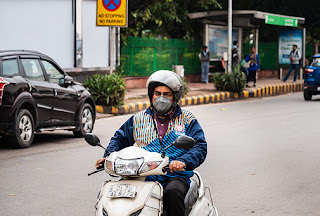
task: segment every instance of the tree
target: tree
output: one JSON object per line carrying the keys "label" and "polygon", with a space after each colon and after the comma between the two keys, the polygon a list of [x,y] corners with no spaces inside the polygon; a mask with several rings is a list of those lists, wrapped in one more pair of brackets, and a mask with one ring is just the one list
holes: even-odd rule
{"label": "tree", "polygon": [[136,0],[129,0],[129,7],[128,28],[121,30],[123,40],[128,36],[141,36],[145,30],[151,30],[151,35],[156,36],[172,38],[201,38],[202,25],[200,25],[195,21],[189,19],[186,14],[193,12],[214,10],[221,7],[217,0],[196,0],[198,1],[190,0],[152,0],[148,1]]}
{"label": "tree", "polygon": [[[143,0],[129,0],[128,6],[129,6],[128,28],[121,29],[123,40],[128,36],[141,36],[145,30],[150,30],[152,36],[158,37],[179,38],[187,38],[202,39],[203,25],[196,20],[191,20],[185,15],[192,12],[197,12],[217,10],[228,10],[228,0]],[[301,17],[305,17],[305,26],[307,30],[307,42],[320,42],[320,13],[318,13],[320,6],[320,1],[308,0],[267,0],[238,0],[233,2],[233,10],[256,10],[273,13]],[[264,41],[276,41],[278,36],[274,30],[275,26],[269,25],[265,25],[260,30],[260,39]]]}

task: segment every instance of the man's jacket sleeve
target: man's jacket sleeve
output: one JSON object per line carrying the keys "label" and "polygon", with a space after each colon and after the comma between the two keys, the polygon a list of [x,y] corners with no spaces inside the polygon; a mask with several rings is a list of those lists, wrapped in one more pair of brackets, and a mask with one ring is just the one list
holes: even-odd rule
{"label": "man's jacket sleeve", "polygon": [[[133,116],[125,122],[115,133],[110,142],[107,148],[110,154],[111,153],[115,151],[118,151],[126,147],[132,146],[134,143],[135,142],[133,136]],[[106,157],[106,153],[105,152],[104,157]]]}
{"label": "man's jacket sleeve", "polygon": [[207,153],[207,143],[204,136],[204,133],[200,125],[196,119],[194,119],[190,124],[185,134],[191,137],[195,140],[195,146],[191,149],[185,154],[181,157],[176,160],[183,161],[186,165],[186,170],[193,170],[201,164],[203,163],[206,157]]}

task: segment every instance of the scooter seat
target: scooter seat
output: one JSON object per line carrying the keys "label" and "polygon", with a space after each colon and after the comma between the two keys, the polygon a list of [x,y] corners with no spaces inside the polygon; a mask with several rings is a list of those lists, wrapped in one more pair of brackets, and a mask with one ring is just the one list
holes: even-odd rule
{"label": "scooter seat", "polygon": [[186,211],[187,210],[192,208],[192,207],[196,202],[198,198],[199,194],[199,190],[197,181],[193,179],[189,179],[191,180],[190,187],[186,195],[184,201]]}

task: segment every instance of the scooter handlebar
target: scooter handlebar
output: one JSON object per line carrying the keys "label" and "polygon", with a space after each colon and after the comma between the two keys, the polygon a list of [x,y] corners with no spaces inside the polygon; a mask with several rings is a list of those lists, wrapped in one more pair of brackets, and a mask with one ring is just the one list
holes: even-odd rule
{"label": "scooter handlebar", "polygon": [[101,167],[97,168],[97,170],[93,172],[89,173],[88,174],[89,177],[91,175],[97,173],[105,169],[103,167],[99,168]]}
{"label": "scooter handlebar", "polygon": [[[168,165],[164,167],[163,168],[162,170],[164,174],[166,172],[169,171],[169,165]],[[186,171],[185,168],[187,167],[185,167],[181,170],[182,172]]]}

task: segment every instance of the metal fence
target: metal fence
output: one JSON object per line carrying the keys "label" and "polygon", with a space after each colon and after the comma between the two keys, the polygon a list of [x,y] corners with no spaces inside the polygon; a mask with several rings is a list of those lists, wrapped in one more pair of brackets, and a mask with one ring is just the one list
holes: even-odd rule
{"label": "metal fence", "polygon": [[[172,65],[183,65],[185,70],[184,74],[197,74],[201,73],[201,68],[198,55],[199,55],[202,45],[202,41],[194,41],[178,39],[163,39],[147,38],[129,37],[127,44],[122,46],[121,51],[121,58],[120,58],[122,73],[126,76],[149,76],[154,72],[161,69],[172,70]],[[261,69],[264,70],[276,70],[278,67],[277,46],[277,42],[259,42],[259,48],[258,52],[260,61]],[[249,53],[251,45],[248,43],[243,43],[243,48],[242,52],[244,56]],[[313,50],[312,44],[306,44],[306,56],[312,56]],[[217,67],[212,67],[213,71]],[[216,65],[217,63],[211,63]]]}
{"label": "metal fence", "polygon": [[200,63],[198,55],[202,46],[202,41],[193,41],[177,39],[166,39],[144,38],[130,37],[127,43],[127,45],[123,45],[121,51],[121,66],[123,70],[123,74],[127,76],[149,76],[154,72],[162,69],[171,70],[173,65],[183,65],[185,70],[184,74],[190,74],[199,73],[200,69]]}

